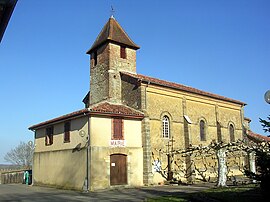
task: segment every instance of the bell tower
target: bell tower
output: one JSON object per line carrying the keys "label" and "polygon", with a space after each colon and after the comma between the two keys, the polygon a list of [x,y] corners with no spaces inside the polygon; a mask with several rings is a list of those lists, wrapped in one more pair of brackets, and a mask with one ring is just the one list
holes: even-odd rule
{"label": "bell tower", "polygon": [[131,40],[127,34],[120,25],[114,18],[115,17],[110,17],[108,21],[103,28],[92,46],[87,52],[90,56],[90,93],[89,104],[94,104],[103,101],[108,101],[112,103],[121,103],[121,81],[120,72],[123,71],[137,74],[136,73],[136,50],[140,48]]}

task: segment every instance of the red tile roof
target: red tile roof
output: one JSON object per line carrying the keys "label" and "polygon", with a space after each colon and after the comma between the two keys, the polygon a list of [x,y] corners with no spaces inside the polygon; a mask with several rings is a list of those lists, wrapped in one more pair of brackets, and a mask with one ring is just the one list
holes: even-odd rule
{"label": "red tile roof", "polygon": [[45,121],[31,126],[27,129],[32,130],[33,130],[37,129],[46,125],[52,124],[60,121],[62,122],[62,121],[77,117],[85,115],[87,112],[88,114],[88,109],[86,108],[84,109],[82,109],[65,115]]}
{"label": "red tile roof", "polygon": [[265,136],[258,134],[255,133],[250,130],[247,132],[248,139],[249,137],[252,141],[253,140],[260,142],[267,141],[265,142],[270,142],[270,137]]}
{"label": "red tile roof", "polygon": [[246,105],[246,104],[240,101],[229,98],[222,96],[214,94],[207,92],[194,88],[186,86],[181,84],[170,82],[147,76],[138,74],[134,74],[126,72],[121,72],[122,75],[126,75],[126,76],[134,78],[144,83],[150,83],[156,85],[162,86],[179,90],[187,92],[205,96],[209,97],[226,101],[235,103],[237,104]]}
{"label": "red tile roof", "polygon": [[132,48],[136,50],[140,48],[139,46],[134,43],[120,25],[112,16],[105,25],[92,46],[87,52],[87,54],[89,54],[95,50],[95,49],[103,44],[108,41],[110,41],[122,44]]}
{"label": "red tile roof", "polygon": [[103,102],[105,103],[100,103],[81,110],[76,111],[56,118],[39,123],[29,127],[29,130],[34,130],[48,125],[58,123],[56,122],[61,122],[72,119],[82,116],[91,115],[115,116],[128,117],[128,118],[141,119],[145,116],[143,113],[123,105],[109,104],[111,103]]}

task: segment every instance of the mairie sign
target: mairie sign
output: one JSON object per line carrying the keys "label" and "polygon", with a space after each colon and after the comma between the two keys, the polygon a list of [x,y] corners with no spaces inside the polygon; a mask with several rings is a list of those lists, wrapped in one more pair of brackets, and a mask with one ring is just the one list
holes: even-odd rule
{"label": "mairie sign", "polygon": [[109,142],[110,146],[115,147],[124,147],[126,144],[125,140],[110,140],[110,144]]}

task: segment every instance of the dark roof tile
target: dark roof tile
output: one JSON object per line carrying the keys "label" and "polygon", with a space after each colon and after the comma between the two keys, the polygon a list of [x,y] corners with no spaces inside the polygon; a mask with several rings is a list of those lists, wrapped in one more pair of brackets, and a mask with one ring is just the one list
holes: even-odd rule
{"label": "dark roof tile", "polygon": [[95,49],[103,44],[108,41],[112,41],[113,42],[122,44],[132,48],[136,50],[140,48],[139,46],[134,43],[120,25],[112,16],[105,25],[92,46],[87,52],[87,54],[91,54]]}

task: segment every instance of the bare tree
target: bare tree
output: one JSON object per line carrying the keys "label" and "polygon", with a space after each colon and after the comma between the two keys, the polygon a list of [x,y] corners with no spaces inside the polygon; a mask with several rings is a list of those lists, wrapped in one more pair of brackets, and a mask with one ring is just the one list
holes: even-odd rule
{"label": "bare tree", "polygon": [[19,142],[21,143],[16,147],[5,154],[7,155],[4,156],[4,160],[13,164],[19,165],[25,167],[30,167],[32,166],[32,162],[34,147],[32,143],[32,142],[27,143],[23,142]]}

